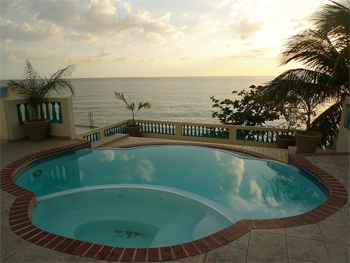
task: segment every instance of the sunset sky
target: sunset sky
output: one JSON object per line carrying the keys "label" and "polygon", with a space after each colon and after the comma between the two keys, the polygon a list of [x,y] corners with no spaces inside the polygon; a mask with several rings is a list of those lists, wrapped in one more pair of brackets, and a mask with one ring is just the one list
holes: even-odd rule
{"label": "sunset sky", "polygon": [[276,76],[286,69],[298,66],[292,63],[286,67],[279,67],[278,57],[285,41],[288,37],[309,26],[311,21],[306,19],[323,4],[329,2],[324,0],[126,0],[38,1],[39,0],[8,1],[1,0],[1,80],[22,77],[24,59],[28,59],[38,71],[47,74],[51,73],[70,64],[74,64],[77,68],[72,77],[153,77],[172,76],[254,76],[263,75]]}

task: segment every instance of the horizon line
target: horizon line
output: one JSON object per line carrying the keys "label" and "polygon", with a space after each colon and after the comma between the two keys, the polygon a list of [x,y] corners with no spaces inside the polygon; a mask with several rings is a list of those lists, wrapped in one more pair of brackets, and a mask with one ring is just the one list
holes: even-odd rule
{"label": "horizon line", "polygon": [[[229,77],[269,77],[274,78],[277,76],[273,75],[232,75],[206,76],[196,75],[198,76],[142,76],[134,77],[130,76],[118,77],[70,77],[65,79],[103,79],[122,78],[210,78]],[[8,78],[6,79],[0,79],[0,81],[9,81],[15,79],[23,79],[21,78]]]}

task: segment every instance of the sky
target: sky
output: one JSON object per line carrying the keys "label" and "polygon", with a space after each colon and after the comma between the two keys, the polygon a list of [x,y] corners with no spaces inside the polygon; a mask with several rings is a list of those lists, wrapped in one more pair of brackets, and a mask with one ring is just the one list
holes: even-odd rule
{"label": "sky", "polygon": [[1,45],[0,79],[10,79],[23,77],[23,63],[27,58],[39,72],[48,75],[72,63],[75,67],[74,78],[103,77],[158,77],[181,76],[276,76],[287,69],[302,66],[293,63],[279,67],[279,56],[287,39],[299,31],[308,28],[312,22],[309,18],[321,5],[329,2],[325,0],[110,0],[71,0],[67,1],[39,0],[1,0],[1,19],[0,23]]}

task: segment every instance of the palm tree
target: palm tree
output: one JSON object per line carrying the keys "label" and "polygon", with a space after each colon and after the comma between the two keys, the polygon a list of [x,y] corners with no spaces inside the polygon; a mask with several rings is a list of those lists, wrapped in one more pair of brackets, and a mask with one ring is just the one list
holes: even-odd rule
{"label": "palm tree", "polygon": [[150,109],[151,107],[151,103],[149,102],[148,101],[143,103],[141,102],[138,103],[137,108],[135,103],[130,101],[128,102],[124,96],[123,93],[117,92],[115,92],[116,99],[117,98],[121,100],[126,104],[126,108],[131,111],[132,115],[132,126],[136,127],[135,122],[135,117],[139,110],[143,108],[147,108]]}
{"label": "palm tree", "polygon": [[74,94],[74,88],[70,81],[65,78],[72,76],[71,75],[74,70],[74,66],[70,65],[64,68],[57,71],[48,78],[44,75],[42,76],[35,70],[30,62],[27,59],[25,62],[25,75],[24,79],[12,80],[7,83],[7,87],[16,94],[26,100],[31,107],[32,111],[32,119],[38,121],[39,119],[39,114],[40,106],[45,102],[48,95],[52,92],[60,93],[62,90],[69,89],[73,96]]}
{"label": "palm tree", "polygon": [[[289,38],[285,45],[285,49],[281,54],[281,65],[285,65],[292,61],[298,62],[302,62],[304,68],[292,69],[284,72],[266,85],[266,91],[270,99],[278,100],[282,100],[289,96],[296,97],[299,104],[305,111],[307,116],[306,129],[308,131],[312,129],[323,134],[321,145],[326,147],[332,145],[332,140],[336,137],[339,127],[342,102],[346,96],[350,95],[349,81],[350,59],[349,60],[350,26],[350,18],[349,7],[344,6],[334,1],[330,1],[331,3],[324,5],[322,9],[314,14],[313,17],[315,22],[312,28],[303,31]],[[315,109],[320,103],[327,99],[333,99],[333,104],[311,122],[311,117],[316,116]]]}

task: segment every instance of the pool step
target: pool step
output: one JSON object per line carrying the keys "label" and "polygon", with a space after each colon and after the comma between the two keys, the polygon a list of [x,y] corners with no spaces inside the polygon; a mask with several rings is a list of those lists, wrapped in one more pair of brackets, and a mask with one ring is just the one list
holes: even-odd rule
{"label": "pool step", "polygon": [[224,217],[218,217],[218,216],[211,213],[207,213],[205,217],[198,223],[193,232],[193,237],[192,235],[193,240],[195,240],[212,234],[220,230],[225,228],[229,225],[230,225],[229,221]]}
{"label": "pool step", "polygon": [[166,223],[158,232],[151,243],[150,247],[159,247],[164,246],[164,244],[171,245],[182,244],[180,243],[188,242],[188,240],[191,240],[192,231],[196,224],[196,220],[189,216],[185,214],[179,214],[174,218]]}

